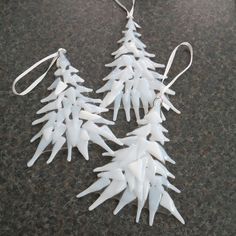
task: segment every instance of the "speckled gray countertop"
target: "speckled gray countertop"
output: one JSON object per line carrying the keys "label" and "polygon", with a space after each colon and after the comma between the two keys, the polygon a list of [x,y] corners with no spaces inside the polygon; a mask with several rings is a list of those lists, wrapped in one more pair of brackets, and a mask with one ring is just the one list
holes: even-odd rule
{"label": "speckled gray countertop", "polygon": [[[116,41],[120,39],[126,21],[124,12],[111,0],[20,0],[0,0],[0,106],[1,110],[0,131],[0,235],[144,235],[179,235],[183,236],[208,235],[226,236],[236,235],[235,226],[235,164],[235,88],[235,56],[236,52],[235,23],[235,4],[233,0],[224,1],[220,0],[137,0],[135,11],[135,19],[141,26],[142,39],[148,46],[148,51],[155,53],[157,62],[166,63],[170,53],[177,44],[183,41],[189,41],[194,46],[194,61],[192,67],[173,87],[177,94],[172,99],[174,105],[182,111],[181,116],[169,111],[164,127],[168,128],[171,141],[165,146],[168,152],[178,163],[174,166],[167,167],[177,176],[173,183],[182,190],[181,194],[171,193],[178,208],[186,221],[186,225],[181,225],[174,217],[157,213],[153,227],[148,227],[148,211],[144,210],[139,224],[135,223],[136,206],[129,205],[115,217],[112,213],[117,201],[111,199],[91,213],[87,209],[97,196],[93,194],[79,200],[74,197],[97,178],[92,169],[109,161],[101,155],[102,149],[95,145],[90,146],[90,162],[85,161],[74,149],[72,163],[66,162],[66,150],[60,152],[52,164],[46,165],[48,153],[42,156],[32,168],[27,168],[26,164],[33,154],[37,144],[30,144],[29,140],[41,126],[31,127],[31,122],[37,117],[35,113],[41,107],[40,100],[48,94],[46,87],[53,81],[52,70],[42,84],[25,97],[14,96],[11,91],[11,86],[15,77],[34,62],[54,52],[60,47],[66,48],[72,64],[79,69],[81,77],[86,80],[85,85],[96,89],[103,85],[102,78],[108,74],[110,70],[105,68],[104,64],[112,61],[110,54],[118,48]],[[135,120],[126,124],[122,111],[116,125],[112,129],[120,138],[136,126]],[[171,75],[175,74],[187,63],[188,54],[183,50],[178,53]],[[23,88],[46,68],[46,63],[32,73],[21,86]],[[111,119],[111,112],[105,115]],[[126,0],[126,5],[130,5],[130,1]]]}

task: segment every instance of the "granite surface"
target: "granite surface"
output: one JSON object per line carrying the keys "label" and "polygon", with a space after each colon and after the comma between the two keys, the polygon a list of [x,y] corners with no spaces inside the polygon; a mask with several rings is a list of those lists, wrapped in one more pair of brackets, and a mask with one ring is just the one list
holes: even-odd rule
{"label": "granite surface", "polygon": [[[192,67],[173,87],[177,94],[171,100],[181,111],[181,116],[169,111],[164,125],[169,131],[168,137],[172,140],[165,147],[170,155],[175,159],[177,164],[167,166],[177,176],[173,183],[182,190],[181,194],[170,193],[187,224],[182,226],[173,216],[157,213],[153,227],[148,227],[148,210],[144,210],[139,224],[135,223],[136,206],[132,205],[128,206],[116,216],[112,214],[116,201],[111,199],[92,212],[87,211],[89,206],[98,196],[93,194],[79,200],[74,197],[95,180],[96,176],[92,170],[110,160],[101,156],[103,150],[94,144],[90,146],[90,162],[85,161],[74,149],[72,163],[66,161],[66,150],[61,151],[52,164],[47,165],[46,161],[49,153],[45,153],[32,168],[27,168],[26,164],[33,154],[37,144],[30,144],[29,140],[41,127],[32,127],[31,122],[37,117],[35,113],[41,106],[39,100],[48,94],[47,88],[53,79],[53,69],[46,78],[33,92],[23,97],[12,95],[11,88],[14,78],[34,62],[54,52],[60,47],[66,48],[72,64],[79,69],[81,77],[85,79],[86,86],[96,89],[103,85],[102,78],[111,71],[103,66],[112,60],[110,53],[118,48],[116,42],[120,37],[126,21],[124,12],[111,0],[20,0],[0,0],[0,113],[0,235],[166,235],[179,235],[183,236],[208,235],[226,236],[236,235],[235,218],[235,166],[235,71],[236,51],[235,4],[234,0],[138,0],[135,9],[135,19],[141,26],[142,39],[148,46],[149,51],[155,53],[157,62],[166,63],[169,55],[173,48],[182,41],[189,41],[194,46],[194,61]],[[120,137],[137,126],[134,119],[129,123],[125,122],[124,113],[120,112],[118,122],[111,129]],[[170,75],[177,73],[188,61],[188,53],[180,49]],[[24,88],[47,67],[46,63],[31,73],[18,88]],[[126,0],[125,4],[129,6],[131,1]],[[105,117],[111,118],[110,112]],[[118,147],[111,145],[114,149]]]}

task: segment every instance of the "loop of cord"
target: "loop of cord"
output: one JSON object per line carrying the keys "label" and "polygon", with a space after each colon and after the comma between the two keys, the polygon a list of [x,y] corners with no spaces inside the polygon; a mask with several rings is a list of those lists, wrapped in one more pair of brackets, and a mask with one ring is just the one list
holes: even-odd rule
{"label": "loop of cord", "polygon": [[128,11],[128,9],[118,0],[114,0],[121,8],[125,10],[127,14],[127,18],[133,17],[134,8],[135,2],[135,0],[132,1],[132,7],[130,11]]}
{"label": "loop of cord", "polygon": [[172,52],[170,56],[164,73],[164,77],[167,77],[167,75],[171,67],[175,57],[177,50],[182,46],[186,46],[188,49],[190,53],[190,61],[186,68],[174,77],[170,83],[166,85],[164,89],[161,91],[161,95],[163,95],[166,91],[168,89],[175,83],[177,79],[189,69],[192,64],[193,58],[193,49],[190,43],[186,42],[183,42],[177,46]]}
{"label": "loop of cord", "polygon": [[[50,55],[44,58],[37,62],[21,74],[14,80],[12,87],[13,93],[17,95],[23,96],[27,94],[31,91],[43,80],[50,69],[57,60],[60,52],[66,53],[66,50],[61,48],[57,51],[57,52]],[[44,62],[50,59],[53,58],[49,66],[45,72],[40,76],[28,87],[23,91],[19,93],[19,92],[16,91],[16,83],[20,81],[26,75],[37,67]]]}

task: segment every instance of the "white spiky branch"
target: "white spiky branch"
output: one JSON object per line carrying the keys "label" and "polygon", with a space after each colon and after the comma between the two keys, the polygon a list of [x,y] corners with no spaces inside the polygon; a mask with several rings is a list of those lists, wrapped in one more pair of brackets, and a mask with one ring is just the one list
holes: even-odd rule
{"label": "white spiky branch", "polygon": [[[116,143],[122,145],[122,144],[114,135],[107,125],[112,125],[112,122],[101,117],[99,113],[107,111],[107,109],[95,105],[101,103],[101,99],[93,99],[82,94],[90,92],[93,90],[81,85],[85,81],[77,74],[78,70],[71,66],[64,53],[64,51],[59,51],[59,56],[57,60],[57,69],[54,74],[56,79],[48,89],[53,91],[49,96],[41,100],[42,103],[48,102],[44,107],[37,112],[37,114],[47,114],[31,123],[34,125],[41,123],[46,122],[42,128],[31,140],[32,142],[41,137],[41,139],[34,155],[27,165],[32,166],[49,144],[53,145],[52,151],[47,163],[50,163],[65,143],[67,143],[68,153],[67,160],[71,162],[72,148],[77,147],[79,151],[87,161],[89,159],[88,150],[88,144],[90,140],[103,148],[111,154],[113,154],[113,152],[108,145],[104,142],[103,137]],[[104,124],[101,126],[97,124]]]}
{"label": "white spiky branch", "polygon": [[[146,52],[146,46],[140,39],[141,35],[136,30],[141,27],[133,20],[133,15],[128,13],[128,20],[125,31],[123,31],[124,37],[117,42],[122,44],[118,50],[112,53],[115,58],[115,60],[111,63],[105,66],[114,68],[110,74],[106,76],[103,80],[107,81],[105,85],[95,92],[100,93],[107,92],[101,104],[102,107],[106,107],[114,102],[113,120],[117,120],[117,115],[121,105],[121,101],[122,101],[126,116],[127,121],[130,121],[130,109],[133,108],[138,121],[140,119],[139,110],[141,106],[140,101],[144,109],[145,115],[148,111],[149,107],[152,107],[156,96],[156,92],[161,91],[164,87],[163,81],[166,77],[156,71],[156,69],[165,67],[164,65],[156,63],[151,60],[156,55]],[[167,89],[165,93],[174,95],[174,91]]]}
{"label": "white spiky branch", "polygon": [[[123,193],[118,204],[113,213],[116,214],[126,205],[136,199],[138,204],[137,210],[136,221],[137,223],[139,221],[140,215],[145,203],[148,198],[149,216],[149,224],[153,225],[154,217],[160,205],[169,210],[178,220],[184,224],[184,220],[178,212],[172,199],[166,189],[168,188],[178,193],[181,192],[168,181],[168,177],[175,178],[167,169],[164,165],[166,161],[175,164],[175,163],[167,154],[162,145],[168,140],[163,133],[168,131],[161,124],[165,119],[160,107],[165,103],[166,108],[174,108],[166,96],[162,94],[161,98],[156,99],[152,108],[139,123],[142,126],[127,134],[129,136],[120,140],[128,147],[115,151],[114,153],[112,161],[106,165],[95,169],[94,172],[99,172],[98,175],[99,179],[84,191],[76,196],[81,197],[90,193],[101,190],[105,188],[98,199],[88,208],[92,210],[108,199],[122,192]],[[110,155],[108,152],[104,155]]]}

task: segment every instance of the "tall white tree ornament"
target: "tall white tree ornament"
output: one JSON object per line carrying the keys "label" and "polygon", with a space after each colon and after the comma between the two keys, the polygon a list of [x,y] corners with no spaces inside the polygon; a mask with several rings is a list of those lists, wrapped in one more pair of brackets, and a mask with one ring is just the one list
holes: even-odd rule
{"label": "tall white tree ornament", "polygon": [[[71,65],[65,55],[66,51],[63,49],[59,49],[57,53],[53,54],[37,63],[22,74],[16,79],[13,85],[13,90],[15,94],[24,95],[31,91],[45,76],[55,61],[56,63],[57,69],[54,74],[56,79],[48,89],[51,91],[49,96],[41,100],[42,103],[48,103],[36,113],[44,116],[31,123],[34,125],[41,123],[45,123],[42,128],[31,140],[31,143],[40,137],[40,141],[35,153],[31,160],[27,163],[28,167],[31,167],[50,143],[53,146],[50,157],[47,161],[48,164],[52,162],[56,155],[65,143],[67,144],[68,152],[67,160],[71,162],[72,152],[72,148],[75,146],[87,161],[89,159],[88,148],[89,140],[99,145],[112,155],[114,153],[103,139],[103,137],[116,143],[122,145],[121,141],[117,139],[107,125],[112,125],[113,122],[103,118],[98,114],[107,111],[107,109],[95,105],[101,103],[101,99],[93,99],[82,94],[87,93],[93,90],[81,85],[84,81],[78,74],[78,70]],[[31,86],[21,93],[17,93],[15,89],[15,84],[24,76],[41,63],[53,57],[53,60],[47,71],[34,82]]]}
{"label": "tall white tree ornament", "polygon": [[[141,27],[134,21],[133,16],[135,0],[133,0],[133,5],[131,11],[129,11],[117,0],[116,1],[127,13],[127,17],[128,21],[126,25],[126,30],[123,31],[124,37],[117,42],[121,44],[119,49],[111,54],[116,58],[112,63],[105,65],[113,68],[112,72],[103,79],[103,80],[107,81],[105,85],[96,91],[98,93],[102,93],[107,92],[101,104],[102,107],[106,107],[114,102],[113,120],[116,120],[122,101],[125,112],[127,121],[130,121],[130,114],[131,106],[134,110],[136,118],[138,121],[140,118],[139,110],[142,104],[145,113],[148,113],[148,108],[152,106],[157,91],[160,91],[164,86],[161,81],[166,78],[155,70],[164,67],[164,65],[156,63],[151,60],[156,55],[146,52],[146,46],[140,39],[141,35],[136,30]],[[168,89],[166,93],[174,95],[174,91]]]}
{"label": "tall white tree ornament", "polygon": [[[90,193],[104,189],[100,196],[88,209],[92,210],[108,199],[118,194],[122,193],[120,200],[113,213],[116,214],[126,205],[137,199],[137,207],[136,222],[138,222],[140,217],[141,212],[146,202],[148,202],[149,214],[149,224],[153,226],[154,217],[160,205],[170,211],[180,222],[184,224],[184,220],[176,208],[174,203],[166,189],[170,189],[178,193],[181,191],[169,182],[168,177],[175,178],[175,176],[169,172],[165,166],[166,161],[175,164],[174,160],[169,157],[162,146],[165,142],[170,140],[163,134],[168,131],[161,125],[165,118],[161,110],[163,106],[167,110],[171,109],[177,113],[181,113],[172,105],[165,93],[181,75],[191,66],[193,54],[192,48],[189,43],[184,42],[177,46],[173,51],[169,59],[164,75],[166,76],[173,62],[177,49],[181,46],[185,46],[189,49],[191,58],[188,66],[180,73],[166,86],[155,96],[153,106],[144,117],[144,118],[138,121],[140,127],[127,134],[127,136],[120,141],[127,146],[114,152],[112,161],[104,166],[95,169],[94,172],[98,172],[98,180],[84,191],[76,196],[81,197]],[[104,154],[111,156],[108,152]]]}

